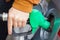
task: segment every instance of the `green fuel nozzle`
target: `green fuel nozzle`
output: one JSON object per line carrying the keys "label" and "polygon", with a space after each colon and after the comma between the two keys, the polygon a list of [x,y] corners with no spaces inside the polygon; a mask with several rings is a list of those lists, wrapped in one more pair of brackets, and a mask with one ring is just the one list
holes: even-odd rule
{"label": "green fuel nozzle", "polygon": [[45,29],[48,29],[50,25],[50,21],[49,23],[42,14],[43,13],[35,9],[33,9],[32,12],[31,12],[29,17],[31,26],[32,28],[32,33],[35,33],[38,27],[41,27]]}

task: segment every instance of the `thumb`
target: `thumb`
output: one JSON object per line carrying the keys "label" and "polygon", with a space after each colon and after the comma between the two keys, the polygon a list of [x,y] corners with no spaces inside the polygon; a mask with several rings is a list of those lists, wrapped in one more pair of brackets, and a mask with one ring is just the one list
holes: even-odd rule
{"label": "thumb", "polygon": [[8,16],[8,34],[11,35],[12,33],[12,18],[9,18]]}

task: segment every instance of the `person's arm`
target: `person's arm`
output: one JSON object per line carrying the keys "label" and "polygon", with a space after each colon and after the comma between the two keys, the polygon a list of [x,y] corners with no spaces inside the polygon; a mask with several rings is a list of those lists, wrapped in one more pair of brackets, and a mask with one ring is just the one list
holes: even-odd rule
{"label": "person's arm", "polygon": [[[12,34],[12,29],[13,25],[15,27],[24,27],[26,24],[29,17],[29,13],[32,11],[33,5],[33,4],[37,4],[41,1],[39,0],[15,0],[10,10],[9,9],[8,18],[8,33],[11,34]],[[32,4],[31,5],[31,3],[32,3]],[[28,7],[28,8],[27,9],[27,7]]]}
{"label": "person's arm", "polygon": [[30,2],[34,4],[37,4],[41,1],[39,0],[27,0]]}

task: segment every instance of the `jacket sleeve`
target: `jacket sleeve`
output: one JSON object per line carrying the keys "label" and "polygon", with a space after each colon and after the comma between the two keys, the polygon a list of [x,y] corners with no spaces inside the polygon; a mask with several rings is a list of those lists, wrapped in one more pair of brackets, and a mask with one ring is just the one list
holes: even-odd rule
{"label": "jacket sleeve", "polygon": [[27,0],[33,4],[38,4],[40,1],[41,0]]}

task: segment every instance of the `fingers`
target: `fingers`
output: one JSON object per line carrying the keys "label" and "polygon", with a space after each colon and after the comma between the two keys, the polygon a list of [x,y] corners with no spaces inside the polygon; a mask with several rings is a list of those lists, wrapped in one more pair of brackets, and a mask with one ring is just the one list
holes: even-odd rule
{"label": "fingers", "polygon": [[22,21],[18,21],[17,24],[18,22],[18,27],[22,27],[22,23],[21,25]]}
{"label": "fingers", "polygon": [[11,35],[12,33],[12,27],[13,23],[12,22],[12,18],[8,17],[8,34]]}
{"label": "fingers", "polygon": [[17,25],[17,21],[14,17],[13,22],[13,26],[15,27],[19,27]]}
{"label": "fingers", "polygon": [[26,23],[25,21],[21,21],[19,22],[18,23],[18,27],[23,27],[27,24]]}
{"label": "fingers", "polygon": [[8,20],[8,34],[11,35],[12,33],[12,26],[17,27],[24,27],[26,25],[26,21],[20,21],[22,20],[17,21],[16,19],[13,19],[9,17]]}
{"label": "fingers", "polygon": [[24,27],[26,25],[26,21],[22,21],[22,26]]}
{"label": "fingers", "polygon": [[17,23],[18,27],[24,27],[25,26],[27,21],[25,20],[18,19]]}

